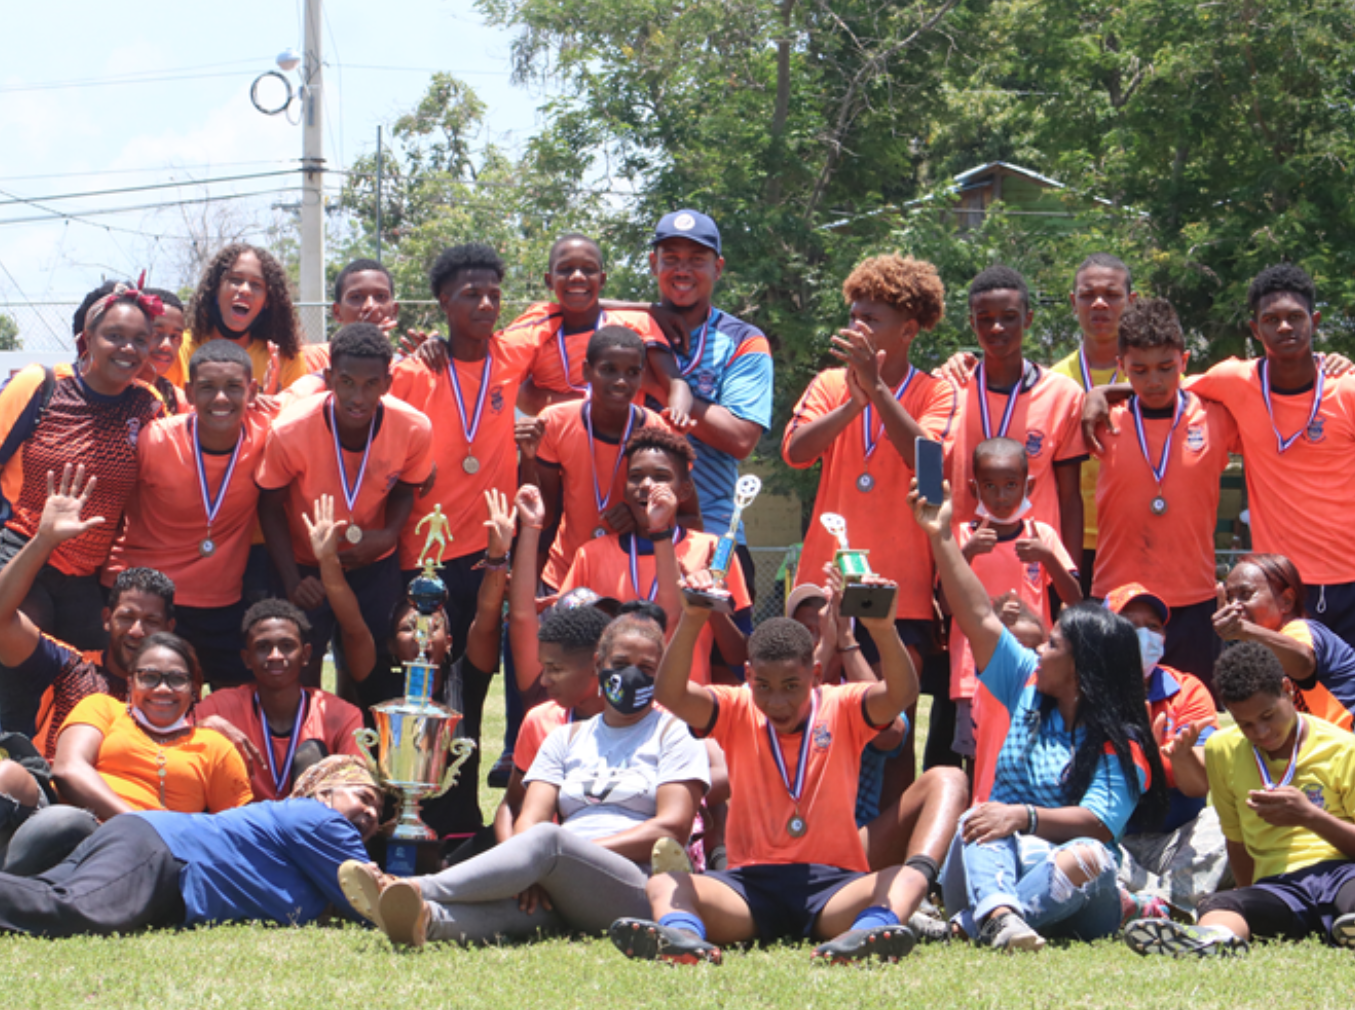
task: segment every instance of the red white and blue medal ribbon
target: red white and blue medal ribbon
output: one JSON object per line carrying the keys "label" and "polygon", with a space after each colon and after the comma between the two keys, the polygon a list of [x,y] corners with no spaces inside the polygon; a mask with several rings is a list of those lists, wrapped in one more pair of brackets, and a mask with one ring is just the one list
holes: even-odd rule
{"label": "red white and blue medal ribbon", "polygon": [[[563,368],[566,385],[572,390],[579,392],[586,392],[589,388],[589,384],[575,385],[572,380],[571,366],[564,329],[563,320],[556,333],[556,341]],[[605,310],[600,314],[594,329],[594,332],[607,325]]]}
{"label": "red white and blue medal ribbon", "polygon": [[352,485],[348,481],[342,448],[335,415],[334,398],[331,393],[327,406],[343,495],[350,517],[353,513],[365,475],[369,458],[377,416],[375,411],[370,423],[359,471]]}
{"label": "red white and blue medal ribbon", "polygon": [[454,361],[449,359],[447,366],[449,378],[454,394],[453,398],[457,409],[467,446],[467,452],[471,451],[480,426],[487,393],[492,365],[492,356],[487,349],[478,394],[473,415],[468,424],[465,404]]}
{"label": "red white and blue medal ribbon", "polygon": [[1025,370],[1009,394],[997,435],[993,435],[988,400],[988,390],[985,363],[980,361],[977,371],[978,397],[982,427],[985,440],[995,437],[1005,437],[1012,421],[1016,404],[1025,380]]}
{"label": "red white and blue medal ribbon", "polygon": [[190,420],[196,467],[200,490],[205,509],[209,541],[212,526],[223,504],[244,440],[243,430],[238,437],[220,486],[215,497],[211,495],[206,474],[202,448],[197,437],[197,416],[193,415]]}
{"label": "red white and blue medal ribbon", "polygon": [[[1078,352],[1078,358],[1084,391],[1090,391],[1094,386],[1087,361],[1085,353],[1081,348]],[[1119,381],[1120,377],[1117,364],[1114,370],[1111,377],[1108,381],[1112,383]]]}
{"label": "red white and blue medal ribbon", "polygon": [[1272,791],[1289,785],[1295,777],[1297,771],[1299,751],[1305,735],[1305,724],[1301,713],[1298,718],[1293,749],[1286,769],[1281,779],[1278,783],[1272,779],[1264,756],[1258,748],[1253,745],[1252,750],[1262,784],[1265,791]]}
{"label": "red white and blue medal ribbon", "polygon": [[680,374],[685,377],[691,374],[699,365],[704,357],[707,343],[708,331],[711,324],[716,315],[717,310],[711,308],[698,336],[697,346],[693,349],[690,362],[685,366],[680,366]]}
{"label": "red white and blue medal ribbon", "polygon": [[284,797],[291,791],[287,788],[296,752],[300,742],[301,730],[309,700],[308,694],[303,689],[281,770],[277,768],[273,745],[273,735],[257,692],[254,697],[254,705],[260,720],[264,735],[264,751],[276,794]]}
{"label": "red white and blue medal ribbon", "polygon": [[1154,465],[1149,451],[1139,398],[1135,396],[1131,398],[1130,406],[1140,449],[1155,478],[1160,490],[1168,468],[1173,435],[1183,416],[1187,400],[1184,392],[1179,390],[1173,423],[1166,436],[1158,462]]}
{"label": "red white and blue medal ribbon", "polygon": [[1269,377],[1268,360],[1263,358],[1258,367],[1262,396],[1272,427],[1277,439],[1278,452],[1282,454],[1307,431],[1311,428],[1320,411],[1325,377],[1319,355],[1314,355],[1317,369],[1313,402],[1307,422],[1293,434],[1287,438],[1282,435],[1275,423]]}
{"label": "red white and blue medal ribbon", "polygon": [[619,444],[611,478],[606,487],[606,495],[604,496],[599,485],[594,444],[594,435],[591,420],[591,402],[585,402],[582,411],[589,437],[589,449],[595,502],[599,517],[607,510],[615,487],[616,478],[624,456],[625,448],[630,438],[638,411],[631,403],[625,429]]}
{"label": "red white and blue medal ribbon", "polygon": [[[636,543],[639,534],[633,531],[630,535],[629,550],[629,575],[636,597],[654,601],[657,595],[658,578],[657,573],[657,558],[655,564],[656,570],[655,577],[650,587],[647,595],[643,593],[640,587],[640,581],[638,567],[638,553]],[[675,526],[674,532],[676,541],[677,530]]]}
{"label": "red white and blue medal ribbon", "polygon": [[[876,432],[873,422],[873,406],[868,403],[864,409],[862,416],[864,459],[869,460],[878,446],[884,431],[884,424],[882,419]],[[901,401],[914,378],[917,370],[910,364],[906,375],[893,394],[896,401]]]}
{"label": "red white and blue medal ribbon", "polygon": [[810,745],[820,705],[821,688],[814,688],[811,697],[811,712],[803,730],[796,772],[793,783],[786,767],[783,753],[775,730],[768,720],[765,725],[773,759],[785,787],[795,807],[795,812],[788,824],[788,831],[794,837],[801,837],[807,829],[804,819],[799,812],[799,805],[806,781]]}

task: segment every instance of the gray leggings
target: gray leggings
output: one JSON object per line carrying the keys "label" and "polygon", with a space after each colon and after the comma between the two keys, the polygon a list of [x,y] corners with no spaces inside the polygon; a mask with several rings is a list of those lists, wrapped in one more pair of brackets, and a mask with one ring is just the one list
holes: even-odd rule
{"label": "gray leggings", "polygon": [[[566,928],[591,933],[604,932],[617,917],[648,917],[650,907],[645,895],[646,873],[635,863],[554,824],[539,824],[485,853],[433,875],[417,879],[423,895],[430,903],[432,917],[427,934],[432,939],[485,942],[501,937],[527,937],[539,929]],[[519,911],[516,895],[537,883],[548,893],[555,911],[529,914]]]}

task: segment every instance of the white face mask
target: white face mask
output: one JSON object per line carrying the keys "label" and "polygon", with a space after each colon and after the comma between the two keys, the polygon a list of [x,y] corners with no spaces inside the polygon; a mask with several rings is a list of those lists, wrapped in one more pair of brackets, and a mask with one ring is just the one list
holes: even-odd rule
{"label": "white face mask", "polygon": [[169,726],[158,726],[152,723],[136,706],[129,703],[128,710],[136,722],[150,732],[159,735],[170,735],[190,728],[192,724],[187,720],[186,715],[182,716]]}
{"label": "white face mask", "polygon": [[1139,643],[1143,673],[1146,679],[1164,655],[1165,641],[1164,635],[1146,628],[1136,628],[1136,633]]}
{"label": "white face mask", "polygon": [[977,503],[975,511],[977,516],[981,519],[988,519],[995,522],[1004,523],[1016,522],[1025,517],[1031,509],[1032,505],[1028,497],[1023,497],[1021,504],[1011,515],[1001,518],[994,516],[987,508],[981,500]]}

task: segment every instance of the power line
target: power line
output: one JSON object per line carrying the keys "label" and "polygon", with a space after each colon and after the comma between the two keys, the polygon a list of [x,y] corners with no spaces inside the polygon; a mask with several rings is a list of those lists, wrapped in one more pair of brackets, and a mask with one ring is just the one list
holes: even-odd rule
{"label": "power line", "polygon": [[254,160],[249,161],[206,163],[126,169],[112,169],[59,173],[43,173],[20,176],[8,176],[0,177],[0,183],[8,182],[85,177],[94,177],[137,174],[170,171],[187,171],[197,169],[217,169],[264,165],[297,164],[300,159],[288,158],[284,159]]}
{"label": "power line", "polygon": [[343,65],[350,69],[389,72],[449,73],[459,76],[482,76],[511,77],[511,71],[496,71],[454,70],[446,67],[389,66],[347,63]]}
{"label": "power line", "polygon": [[295,187],[277,187],[272,189],[254,192],[222,195],[149,204],[89,210],[76,213],[68,213],[53,209],[48,215],[24,218],[10,218],[0,219],[0,226],[62,220],[82,221],[88,217],[111,215],[140,211],[156,210],[183,206],[196,205],[295,192]]}
{"label": "power line", "polygon": [[202,185],[200,186],[299,174],[300,168],[189,181],[158,183],[113,189],[28,197],[13,196],[7,200],[0,200],[0,207],[19,203],[30,204],[38,201],[45,202],[122,194]]}
{"label": "power line", "polygon": [[207,73],[198,73],[201,71],[227,67],[257,67],[258,63],[270,61],[271,57],[256,57],[251,59],[178,68],[168,70],[144,71],[98,78],[86,78],[18,85],[0,86],[0,93],[19,93],[78,88],[111,86],[236,76],[251,72],[245,69]]}

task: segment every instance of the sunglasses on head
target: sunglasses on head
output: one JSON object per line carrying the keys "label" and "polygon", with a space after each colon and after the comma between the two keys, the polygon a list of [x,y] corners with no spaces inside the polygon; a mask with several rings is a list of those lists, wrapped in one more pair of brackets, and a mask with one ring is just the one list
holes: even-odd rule
{"label": "sunglasses on head", "polygon": [[184,690],[191,686],[193,680],[189,674],[176,671],[162,671],[155,669],[138,669],[132,674],[139,686],[150,691],[159,687],[162,683],[167,685],[171,690],[178,691]]}

